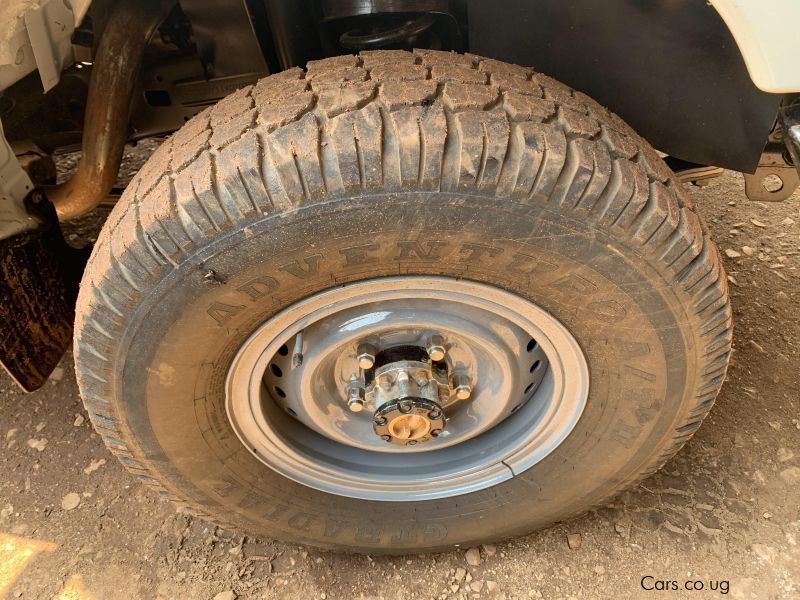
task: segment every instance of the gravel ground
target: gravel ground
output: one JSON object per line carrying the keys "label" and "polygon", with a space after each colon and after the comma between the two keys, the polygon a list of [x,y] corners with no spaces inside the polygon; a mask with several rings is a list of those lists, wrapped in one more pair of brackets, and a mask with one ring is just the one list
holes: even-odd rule
{"label": "gravel ground", "polygon": [[[747,202],[740,175],[727,173],[706,187],[691,189],[726,258],[736,319],[735,352],[728,380],[708,420],[683,450],[660,472],[606,506],[570,521],[507,543],[425,556],[375,557],[325,553],[225,531],[181,513],[140,485],[112,458],[91,428],[79,398],[69,353],[43,389],[25,397],[0,373],[0,598],[54,598],[181,598],[229,600],[248,598],[422,598],[799,598],[800,592],[800,404],[798,397],[800,319],[796,308],[800,297],[800,194],[778,205]],[[74,242],[88,235],[104,213],[100,211],[70,233]],[[141,150],[127,161],[126,174],[134,170]]]}

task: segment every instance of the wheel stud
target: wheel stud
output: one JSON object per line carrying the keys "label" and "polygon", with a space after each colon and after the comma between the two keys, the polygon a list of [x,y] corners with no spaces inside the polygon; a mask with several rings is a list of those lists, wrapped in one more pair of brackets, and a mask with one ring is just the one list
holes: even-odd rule
{"label": "wheel stud", "polygon": [[348,402],[347,400],[348,408],[353,412],[359,412],[364,409],[365,397],[365,390],[357,376],[353,374],[350,379],[347,388]]}
{"label": "wheel stud", "polygon": [[436,362],[441,361],[445,358],[446,352],[444,339],[441,335],[433,335],[429,338],[426,349],[431,360]]}
{"label": "wheel stud", "polygon": [[360,368],[364,370],[370,369],[374,366],[375,360],[375,355],[377,351],[376,347],[374,345],[367,343],[359,343],[357,349],[357,360]]}
{"label": "wheel stud", "polygon": [[472,390],[469,377],[462,374],[453,376],[453,386],[456,397],[460,400],[466,400],[471,396]]}
{"label": "wheel stud", "polygon": [[390,435],[383,435],[382,434],[381,439],[386,442],[391,442],[392,439]]}

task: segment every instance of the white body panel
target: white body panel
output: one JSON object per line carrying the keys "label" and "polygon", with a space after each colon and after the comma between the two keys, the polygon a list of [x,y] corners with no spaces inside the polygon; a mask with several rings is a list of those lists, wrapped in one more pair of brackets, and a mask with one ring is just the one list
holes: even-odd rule
{"label": "white body panel", "polygon": [[83,20],[92,0],[0,0],[0,90],[6,88],[38,68],[42,76],[43,86],[46,92],[58,82],[61,70],[73,63],[71,37],[76,26]]}
{"label": "white body panel", "polygon": [[717,10],[732,33],[746,64],[750,77],[756,86],[763,91],[777,93],[800,92],[800,0],[710,0],[710,4]]}

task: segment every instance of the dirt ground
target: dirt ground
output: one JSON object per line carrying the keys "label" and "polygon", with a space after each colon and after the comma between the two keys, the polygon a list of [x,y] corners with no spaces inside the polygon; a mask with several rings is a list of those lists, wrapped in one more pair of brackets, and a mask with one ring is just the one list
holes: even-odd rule
{"label": "dirt ground", "polygon": [[[388,558],[331,554],[224,531],[180,513],[137,483],[110,455],[92,429],[78,395],[70,353],[42,390],[25,397],[4,374],[0,374],[0,597],[19,598],[209,599],[262,598],[316,599],[353,598],[712,598],[800,598],[800,360],[798,342],[800,335],[800,194],[781,204],[752,203],[744,197],[741,175],[728,173],[703,188],[691,189],[726,258],[736,319],[735,352],[728,379],[712,413],[697,434],[663,470],[603,508],[520,539],[476,550],[458,549],[445,554]],[[137,153],[126,163],[128,172],[136,170]]]}

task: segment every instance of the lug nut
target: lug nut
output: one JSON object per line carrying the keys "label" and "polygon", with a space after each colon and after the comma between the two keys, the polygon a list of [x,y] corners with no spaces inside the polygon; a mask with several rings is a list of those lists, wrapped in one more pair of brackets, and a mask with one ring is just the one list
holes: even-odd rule
{"label": "lug nut", "polygon": [[360,387],[350,387],[348,391],[348,407],[353,412],[358,412],[362,411],[364,407],[365,395],[364,389]]}
{"label": "lug nut", "polygon": [[445,358],[446,352],[444,338],[440,335],[433,335],[429,338],[426,350],[431,360],[436,362],[441,361]]}
{"label": "lug nut", "polygon": [[417,375],[416,383],[418,387],[423,387],[427,386],[429,381],[427,375],[423,372],[422,372]]}
{"label": "lug nut", "polygon": [[455,375],[453,378],[453,385],[456,397],[460,400],[466,400],[471,396],[472,390],[469,377],[465,375]]}
{"label": "lug nut", "polygon": [[364,370],[370,369],[374,366],[375,360],[375,355],[377,351],[374,345],[367,343],[360,343],[357,348],[357,360],[360,368]]}

